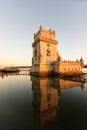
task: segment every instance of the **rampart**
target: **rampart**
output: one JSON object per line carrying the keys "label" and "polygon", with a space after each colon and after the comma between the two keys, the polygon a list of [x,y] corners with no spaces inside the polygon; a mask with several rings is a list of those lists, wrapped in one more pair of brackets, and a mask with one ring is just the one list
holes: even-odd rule
{"label": "rampart", "polygon": [[81,61],[64,61],[66,60],[59,62],[57,61],[54,65],[54,73],[57,74],[78,74],[82,73],[82,68],[80,62]]}

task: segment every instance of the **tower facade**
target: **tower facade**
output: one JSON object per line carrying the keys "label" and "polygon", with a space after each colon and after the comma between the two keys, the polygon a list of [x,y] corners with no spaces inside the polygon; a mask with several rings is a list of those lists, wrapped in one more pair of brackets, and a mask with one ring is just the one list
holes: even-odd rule
{"label": "tower facade", "polygon": [[55,31],[50,29],[51,30],[47,30],[43,29],[42,25],[41,27],[40,25],[39,30],[38,32],[34,34],[34,42],[32,43],[33,51],[32,66],[31,72],[37,75],[37,74],[41,75],[44,74],[42,75],[46,74],[45,75],[49,73],[49,74],[53,72],[53,69],[52,62],[56,61],[58,56],[57,46],[58,42],[55,38]]}

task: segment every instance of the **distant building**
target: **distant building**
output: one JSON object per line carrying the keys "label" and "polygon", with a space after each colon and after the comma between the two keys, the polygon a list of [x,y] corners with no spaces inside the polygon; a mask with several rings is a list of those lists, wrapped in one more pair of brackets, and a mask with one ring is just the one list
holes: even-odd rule
{"label": "distant building", "polygon": [[58,51],[57,48],[58,42],[55,38],[55,31],[50,29],[51,30],[45,30],[41,25],[38,32],[34,34],[34,41],[32,45],[33,49],[32,66],[31,70],[31,74],[37,75],[41,75],[58,74],[69,74],[67,73],[71,74],[73,73],[77,74],[82,73],[82,68],[84,65],[84,60],[82,58],[78,61],[79,60],[73,61],[68,61],[62,60],[61,56],[60,56]]}

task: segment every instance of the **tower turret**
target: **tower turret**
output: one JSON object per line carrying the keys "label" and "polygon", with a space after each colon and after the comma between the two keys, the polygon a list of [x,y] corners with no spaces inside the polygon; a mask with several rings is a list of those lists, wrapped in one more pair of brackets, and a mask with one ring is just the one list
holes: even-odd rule
{"label": "tower turret", "polygon": [[81,56],[80,62],[82,69],[84,66],[84,61],[82,57]]}

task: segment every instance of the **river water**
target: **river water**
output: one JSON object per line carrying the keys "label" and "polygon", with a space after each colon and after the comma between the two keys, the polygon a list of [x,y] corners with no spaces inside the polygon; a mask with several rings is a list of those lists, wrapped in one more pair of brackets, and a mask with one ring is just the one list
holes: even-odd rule
{"label": "river water", "polygon": [[[0,130],[87,130],[87,83],[75,82],[67,80],[59,79],[58,77],[46,78],[40,78],[32,76],[26,75],[7,75],[9,76],[0,77]],[[87,77],[86,74],[85,77]]]}

